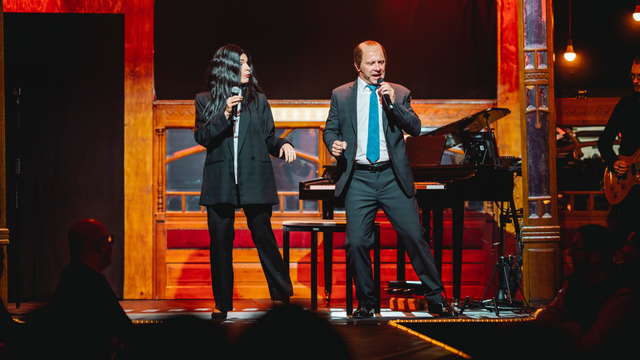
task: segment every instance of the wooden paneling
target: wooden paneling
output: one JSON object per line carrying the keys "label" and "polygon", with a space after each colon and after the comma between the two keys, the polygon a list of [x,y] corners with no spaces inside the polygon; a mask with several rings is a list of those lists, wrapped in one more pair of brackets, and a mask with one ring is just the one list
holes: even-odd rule
{"label": "wooden paneling", "polygon": [[[166,271],[166,287],[164,291],[166,298],[212,298],[208,250],[168,250],[167,254]],[[268,287],[255,249],[234,250],[234,271],[235,275],[234,298],[238,299],[249,298],[269,298]],[[484,250],[467,250],[464,254],[462,273],[462,289],[463,297],[468,295],[479,299],[486,285],[487,272],[493,270],[492,265],[487,269]],[[311,293],[310,249],[298,249],[291,252],[290,276],[294,287],[294,298],[309,298]],[[334,251],[332,277],[333,299],[344,299],[346,274],[344,251]],[[389,281],[396,280],[395,250],[381,250],[381,285],[383,290]],[[451,250],[445,250],[443,254],[443,281],[450,294],[452,283]],[[318,269],[318,300],[324,297],[324,281],[322,247],[318,252],[319,256]],[[419,279],[406,259],[406,279],[414,281]],[[390,296],[382,291],[382,297],[387,300]]]}
{"label": "wooden paneling", "polygon": [[[420,118],[423,126],[439,127],[468,116],[474,113],[496,105],[496,100],[414,100],[411,105]],[[277,127],[324,127],[328,113],[329,101],[317,101],[312,104],[297,100],[269,100]],[[156,109],[156,126],[180,128],[193,128],[195,119],[195,109],[193,100],[160,100],[153,102]]]}
{"label": "wooden paneling", "polygon": [[[562,255],[557,245],[557,241],[546,243],[546,247],[539,242],[532,244],[525,244],[525,248],[523,257],[528,266],[524,267],[524,276],[528,281],[528,286],[525,287],[526,296],[531,306],[540,306],[546,304],[555,298],[557,293],[556,287],[560,287],[561,285],[557,278],[557,274],[562,272],[559,261]],[[534,248],[530,245],[537,246]]]}
{"label": "wooden paneling", "polygon": [[[522,156],[521,124],[520,120],[523,115],[520,106],[522,98],[521,91],[522,75],[519,70],[520,62],[519,27],[518,0],[497,0],[498,12],[498,72],[497,107],[505,108],[512,110],[510,114],[494,123],[496,138],[500,155]],[[514,200],[518,208],[522,207],[522,180],[519,176],[514,182]],[[513,227],[510,223],[507,230],[514,231]]]}
{"label": "wooden paneling", "polygon": [[152,169],[154,128],[153,123],[153,0],[138,0],[125,2],[125,160],[125,262],[124,297],[128,299],[151,299],[153,295],[154,215],[153,173]]}
{"label": "wooden paneling", "polygon": [[615,107],[621,98],[612,96],[611,98],[557,98],[555,103],[556,105],[556,126],[604,126],[608,121]]}

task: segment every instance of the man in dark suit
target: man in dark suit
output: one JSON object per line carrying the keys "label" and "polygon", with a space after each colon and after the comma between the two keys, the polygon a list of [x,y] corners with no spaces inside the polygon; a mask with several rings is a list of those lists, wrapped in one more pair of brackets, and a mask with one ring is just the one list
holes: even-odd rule
{"label": "man in dark suit", "polygon": [[[358,45],[354,51],[354,64],[359,76],[357,80],[336,88],[332,94],[330,110],[323,136],[325,144],[329,150],[338,160],[338,168],[341,176],[336,185],[335,196],[344,196],[347,224],[346,250],[348,262],[354,273],[358,306],[353,317],[373,317],[376,301],[371,270],[370,250],[373,244],[373,225],[377,211],[380,206],[405,245],[413,267],[426,289],[425,297],[429,306],[429,312],[445,317],[452,317],[457,315],[441,294],[444,289],[420,221],[413,178],[405,148],[404,132],[414,136],[420,135],[421,121],[412,109],[410,91],[401,85],[384,82],[377,86],[379,80],[385,77],[386,55],[383,47],[375,41],[367,41]],[[381,101],[390,103],[382,106]]]}

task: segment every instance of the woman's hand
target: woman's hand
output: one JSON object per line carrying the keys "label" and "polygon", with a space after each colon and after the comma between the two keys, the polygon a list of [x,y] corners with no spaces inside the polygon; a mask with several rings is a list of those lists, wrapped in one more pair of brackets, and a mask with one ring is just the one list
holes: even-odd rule
{"label": "woman's hand", "polygon": [[285,143],[281,148],[279,153],[279,157],[282,158],[284,153],[284,160],[288,163],[292,163],[296,158],[295,150],[294,149],[292,145],[288,143]]}
{"label": "woman's hand", "polygon": [[232,112],[232,108],[242,102],[243,97],[240,95],[236,95],[228,98],[226,104],[225,112],[225,116],[228,120]]}

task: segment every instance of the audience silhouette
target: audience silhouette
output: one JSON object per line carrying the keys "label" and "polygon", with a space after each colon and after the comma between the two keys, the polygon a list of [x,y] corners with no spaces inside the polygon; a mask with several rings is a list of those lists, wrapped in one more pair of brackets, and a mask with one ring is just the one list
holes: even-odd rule
{"label": "audience silhouette", "polygon": [[122,349],[131,331],[132,323],[120,305],[117,297],[102,273],[110,264],[114,238],[99,221],[92,219],[84,219],[73,224],[69,230],[68,237],[71,260],[61,273],[61,279],[55,291],[52,303],[31,314],[28,318],[25,334],[22,338],[21,358],[39,358],[50,357],[54,354],[61,354],[67,359],[110,359]]}
{"label": "audience silhouette", "polygon": [[243,334],[237,345],[234,357],[250,360],[263,358],[268,359],[329,359],[336,360],[349,359],[350,355],[347,346],[339,334],[332,329],[328,321],[295,305],[275,306]]}
{"label": "audience silhouette", "polygon": [[561,335],[556,337],[556,341],[562,338],[566,343],[568,353],[585,357],[600,356],[615,350],[612,346],[616,341],[629,327],[631,318],[635,311],[633,303],[634,293],[617,270],[613,261],[615,250],[613,235],[607,228],[593,223],[578,228],[569,254],[573,262],[574,273],[567,276],[564,285],[553,302],[539,313],[536,320],[538,324],[548,326],[560,331]]}

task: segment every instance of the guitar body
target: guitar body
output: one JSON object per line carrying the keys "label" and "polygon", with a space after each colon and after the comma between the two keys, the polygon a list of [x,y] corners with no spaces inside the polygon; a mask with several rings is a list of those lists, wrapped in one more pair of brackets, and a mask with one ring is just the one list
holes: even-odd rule
{"label": "guitar body", "polygon": [[640,148],[633,156],[624,156],[620,155],[618,156],[619,160],[623,160],[629,164],[629,170],[623,176],[618,176],[615,172],[611,172],[607,166],[604,177],[604,189],[605,195],[610,204],[614,205],[619,203],[626,197],[632,186],[640,183]]}

